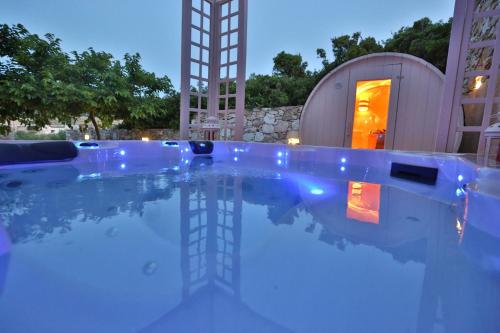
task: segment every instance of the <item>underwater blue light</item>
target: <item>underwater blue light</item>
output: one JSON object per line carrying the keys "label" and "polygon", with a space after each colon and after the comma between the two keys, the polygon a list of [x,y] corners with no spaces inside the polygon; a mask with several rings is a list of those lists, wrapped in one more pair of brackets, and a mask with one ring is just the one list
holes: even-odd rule
{"label": "underwater blue light", "polygon": [[238,148],[234,148],[234,152],[237,153],[239,151]]}
{"label": "underwater blue light", "polygon": [[456,191],[456,196],[459,197],[466,194],[464,190],[462,188],[458,188]]}
{"label": "underwater blue light", "polygon": [[282,165],[283,161],[282,163],[282,160],[278,160],[277,163],[278,165]]}
{"label": "underwater blue light", "polygon": [[283,155],[283,153],[282,152],[278,152],[277,155],[278,157],[282,157]]}
{"label": "underwater blue light", "polygon": [[237,162],[238,161],[238,157],[234,157],[234,161]]}
{"label": "underwater blue light", "polygon": [[458,175],[457,179],[458,179],[459,182],[462,182],[464,178],[463,175]]}
{"label": "underwater blue light", "polygon": [[341,162],[344,163],[348,162],[347,161],[347,160],[344,156],[342,159],[341,157]]}
{"label": "underwater blue light", "polygon": [[126,154],[125,150],[120,150],[119,154],[122,156],[125,156]]}
{"label": "underwater blue light", "polygon": [[310,193],[314,195],[320,195],[324,194],[324,190],[319,188],[311,188]]}
{"label": "underwater blue light", "polygon": [[187,148],[185,148],[185,152],[189,152],[189,149]]}
{"label": "underwater blue light", "polygon": [[185,163],[186,165],[189,164],[190,161],[189,160],[185,160]]}
{"label": "underwater blue light", "polygon": [[126,164],[122,163],[120,166],[121,169],[125,169],[126,168]]}
{"label": "underwater blue light", "polygon": [[343,172],[346,170],[346,167],[343,166],[339,169]]}

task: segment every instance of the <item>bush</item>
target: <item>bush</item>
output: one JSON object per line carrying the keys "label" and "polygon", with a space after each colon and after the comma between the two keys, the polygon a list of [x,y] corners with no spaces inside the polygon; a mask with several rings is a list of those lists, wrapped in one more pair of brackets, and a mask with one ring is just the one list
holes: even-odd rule
{"label": "bush", "polygon": [[34,132],[19,131],[15,133],[15,140],[66,140],[66,133],[62,131],[54,134],[42,134],[35,132]]}

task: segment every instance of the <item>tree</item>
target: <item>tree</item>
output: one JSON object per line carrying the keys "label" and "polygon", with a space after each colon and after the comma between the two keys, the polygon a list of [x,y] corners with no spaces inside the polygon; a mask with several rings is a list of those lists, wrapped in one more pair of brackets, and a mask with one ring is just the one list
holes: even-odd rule
{"label": "tree", "polygon": [[178,128],[179,124],[180,96],[175,90],[170,80],[167,76],[161,77],[156,77],[154,73],[148,72],[143,69],[140,63],[140,54],[130,55],[125,55],[125,63],[124,67],[128,80],[128,88],[133,99],[128,112],[129,117],[124,121],[137,122],[146,122],[158,119],[161,120],[160,125],[161,129],[168,125],[172,128]]}
{"label": "tree", "polygon": [[274,75],[260,75],[252,74],[246,83],[246,105],[248,108],[265,107],[272,107],[288,105],[289,103],[289,99],[283,88],[283,81],[278,77]]}
{"label": "tree", "polygon": [[299,54],[295,55],[284,52],[280,52],[274,59],[273,75],[252,75],[247,82],[247,96],[246,101],[247,107],[273,107],[287,105],[299,105],[304,104],[315,85],[330,71],[348,61],[368,54],[380,52],[398,52],[410,54],[420,57],[430,62],[443,71],[445,71],[451,28],[451,18],[447,23],[439,22],[433,23],[430,19],[424,18],[413,23],[412,27],[403,27],[384,42],[379,42],[371,36],[363,37],[359,31],[350,35],[341,35],[331,39],[331,48],[333,59],[329,60],[325,49],[316,49],[317,56],[321,59],[323,68],[316,72],[307,71],[307,64]]}
{"label": "tree", "polygon": [[73,88],[71,99],[68,103],[68,108],[70,108],[76,117],[86,115],[89,123],[92,123],[96,133],[97,139],[101,139],[100,126],[109,127],[115,119],[120,119],[126,116],[124,106],[130,101],[130,94],[127,88],[127,81],[119,62],[113,59],[113,55],[103,52],[97,52],[92,49],[80,53],[76,52],[72,52],[71,66],[68,66],[66,71],[68,80],[68,85]]}
{"label": "tree", "polygon": [[412,27],[403,27],[390,38],[386,40],[384,50],[388,52],[398,52],[410,54],[421,58],[431,63],[444,72],[446,71],[446,66],[452,22],[451,18],[446,22],[441,21],[434,23],[428,18],[423,18],[413,23]]}
{"label": "tree", "polygon": [[295,55],[287,53],[282,51],[273,59],[274,63],[273,72],[274,74],[279,76],[298,77],[302,77],[306,76],[306,71],[308,64],[307,62],[303,62],[302,56],[299,54]]}
{"label": "tree", "polygon": [[294,55],[282,51],[274,59],[274,67],[272,75],[258,75],[252,74],[246,84],[246,106],[250,108],[261,107],[275,107],[287,105],[300,105],[304,104],[310,91],[314,84],[314,74],[307,70],[308,63],[303,61],[301,54]]}
{"label": "tree", "polygon": [[99,119],[102,126],[107,127],[111,126],[114,120],[120,119],[126,122],[133,123],[141,120],[160,117],[166,113],[164,99],[161,95],[168,97],[175,93],[172,85],[168,77],[157,78],[154,73],[146,72],[140,64],[140,54],[125,55],[123,65],[110,54],[89,49],[80,54],[73,51],[72,65],[68,71],[68,75],[71,79],[71,83],[76,86],[76,92],[72,99],[71,108],[76,114],[81,115],[85,114],[95,130],[97,139],[101,139]]}
{"label": "tree", "polygon": [[17,120],[26,125],[38,129],[48,125],[51,120],[57,120],[69,126],[79,117],[85,115],[95,129],[97,138],[101,139],[100,126],[109,127],[114,121],[119,119],[131,123],[169,116],[174,117],[170,124],[176,124],[177,115],[173,115],[172,111],[178,99],[169,77],[158,77],[142,68],[139,54],[125,55],[123,64],[109,53],[96,51],[91,48],[81,53],[72,52],[68,55],[61,50],[60,40],[48,33],[44,39],[30,33],[21,25],[12,26],[2,25],[0,29],[0,133],[9,132],[9,122]]}
{"label": "tree", "polygon": [[317,49],[316,53],[321,60],[322,58],[323,69],[316,74],[316,83],[329,72],[335,68],[348,61],[361,56],[373,53],[384,51],[383,45],[377,42],[375,38],[372,37],[362,38],[360,31],[350,35],[344,35],[332,38],[331,41],[334,59],[331,63],[327,58],[327,52],[323,49]]}
{"label": "tree", "polygon": [[355,58],[372,53],[383,52],[397,52],[409,54],[422,58],[431,63],[444,72],[445,72],[449,43],[451,32],[451,19],[445,23],[441,21],[434,23],[428,18],[423,18],[413,23],[412,27],[403,27],[384,42],[377,42],[375,38],[369,36],[364,39],[359,31],[351,35],[342,35],[331,39],[333,58],[331,63],[327,58],[327,52],[323,49],[317,49],[318,58],[322,59],[323,68],[317,77],[320,78],[333,69],[346,62]]}
{"label": "tree", "polygon": [[61,51],[60,40],[49,34],[45,35],[45,39],[29,33],[26,28],[19,24],[11,27],[4,25],[0,25],[0,133],[7,133],[10,128],[9,123],[16,120],[27,126],[40,128],[48,124],[51,119],[57,119],[61,122],[67,124],[71,123],[71,114],[65,106],[69,93],[65,83],[65,70],[68,65],[68,56]]}
{"label": "tree", "polygon": [[166,128],[178,129],[180,125],[180,93],[174,90],[171,94],[163,96],[158,102],[159,104],[157,109],[162,111],[137,118],[131,118],[125,119],[123,124],[119,127],[129,129],[140,129],[157,128],[161,129]]}

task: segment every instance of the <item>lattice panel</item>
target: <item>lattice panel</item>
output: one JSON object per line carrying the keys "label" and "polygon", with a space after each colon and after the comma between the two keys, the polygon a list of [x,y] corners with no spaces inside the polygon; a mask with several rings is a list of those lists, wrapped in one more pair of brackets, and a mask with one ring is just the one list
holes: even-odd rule
{"label": "lattice panel", "polygon": [[208,110],[209,86],[209,76],[210,56],[211,46],[210,48],[212,9],[212,5],[209,1],[193,0],[191,10],[191,35],[190,48],[191,52],[190,59],[190,68],[189,115],[189,119],[192,126],[196,128],[201,124],[206,117]]}
{"label": "lattice panel", "polygon": [[229,124],[229,114],[236,112],[238,65],[239,33],[239,20],[240,16],[239,9],[239,0],[232,0],[220,4],[220,16],[219,20],[220,24],[220,47],[219,56],[220,60],[219,65],[219,78],[218,83],[219,87],[218,106],[218,111],[223,127],[227,130],[220,135],[224,138],[229,138],[234,127]]}
{"label": "lattice panel", "polygon": [[500,16],[500,10],[499,1],[483,0],[467,0],[465,8],[465,20],[463,24],[464,32],[462,37],[457,80],[455,88],[455,98],[453,104],[451,121],[447,147],[447,151],[465,153],[482,153],[484,146],[483,130],[494,122],[500,121],[496,115],[500,107],[500,82],[498,78],[500,63]]}
{"label": "lattice panel", "polygon": [[221,139],[241,140],[243,135],[246,63],[246,16],[247,0],[183,0],[183,35],[182,58],[181,105],[181,135],[183,139],[198,138],[200,129],[207,117],[213,117],[219,120],[221,128]]}

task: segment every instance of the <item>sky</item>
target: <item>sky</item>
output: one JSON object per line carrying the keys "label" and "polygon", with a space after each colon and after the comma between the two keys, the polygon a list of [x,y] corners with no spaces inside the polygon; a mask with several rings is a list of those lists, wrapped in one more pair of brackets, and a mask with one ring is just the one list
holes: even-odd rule
{"label": "sky", "polygon": [[[0,23],[22,23],[33,33],[42,35],[49,32],[62,39],[62,46],[65,51],[82,51],[88,47],[112,53],[116,58],[122,58],[125,53],[141,53],[144,68],[157,74],[169,76],[176,88],[180,87],[181,6],[183,0],[0,0]],[[331,59],[331,37],[360,31],[363,36],[372,36],[379,40],[385,40],[400,28],[426,16],[434,20],[448,20],[453,14],[454,0],[276,0],[248,0],[248,40],[247,73],[271,74],[273,65],[273,56],[282,51],[301,54],[311,70],[321,68],[321,62],[316,56],[316,48],[326,48]]]}

